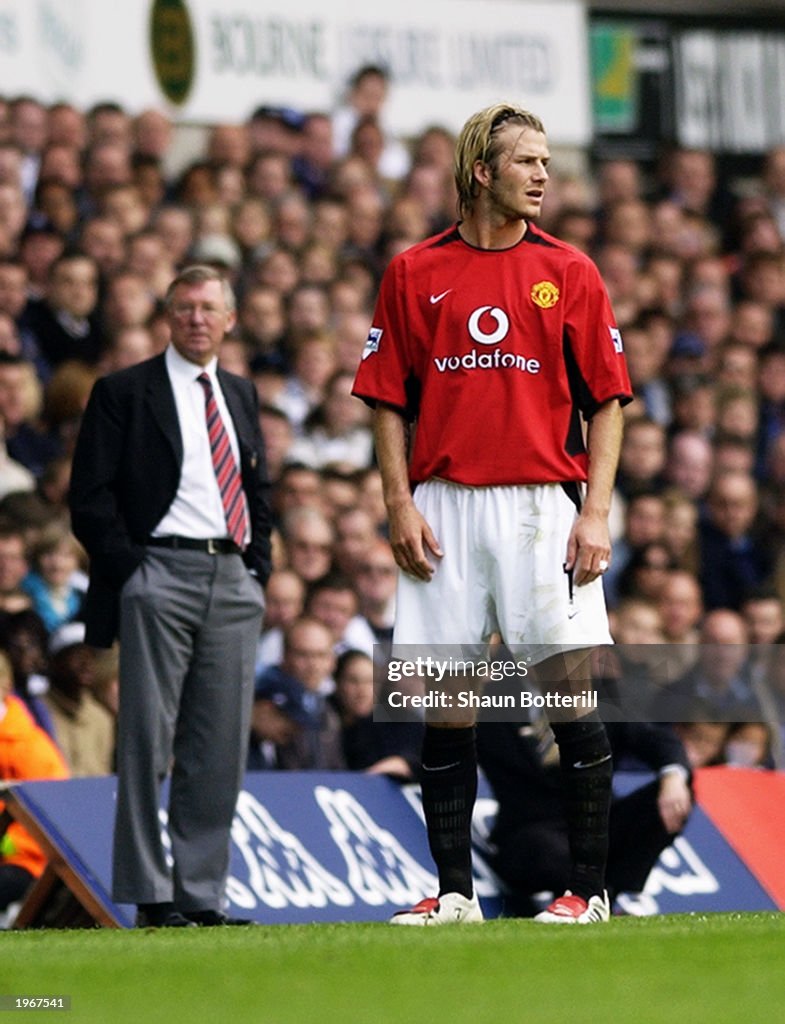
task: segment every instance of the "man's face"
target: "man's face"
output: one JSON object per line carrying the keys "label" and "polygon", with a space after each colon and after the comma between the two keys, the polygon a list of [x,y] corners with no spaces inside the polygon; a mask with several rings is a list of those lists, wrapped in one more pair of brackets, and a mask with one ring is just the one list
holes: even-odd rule
{"label": "man's face", "polygon": [[541,211],[548,176],[547,169],[550,155],[545,135],[531,128],[524,128],[515,124],[508,124],[497,133],[497,141],[500,151],[489,165],[481,164],[481,181],[487,188],[492,218],[500,223],[512,220],[537,218]]}
{"label": "man's face", "polygon": [[235,313],[227,305],[222,284],[217,280],[208,280],[202,282],[178,285],[171,297],[167,319],[170,327],[172,344],[181,356],[194,364],[205,366],[217,355],[224,336],[235,324]]}
{"label": "man's face", "polygon": [[338,589],[332,590],[324,589],[315,594],[310,602],[309,609],[310,614],[324,624],[331,632],[335,641],[339,640],[343,635],[352,617],[357,612],[357,599],[351,589]]}
{"label": "man's face", "polygon": [[385,603],[390,600],[395,592],[397,581],[397,568],[391,549],[380,544],[370,550],[359,565],[357,571],[357,589],[362,600],[371,604]]}
{"label": "man's face", "polygon": [[31,385],[31,376],[34,372],[29,364],[10,365],[0,366],[0,415],[7,426],[15,426],[24,421],[29,414],[29,393]]}
{"label": "man's face", "polygon": [[0,539],[0,594],[7,594],[15,592],[28,570],[28,564],[25,556],[24,541],[20,536],[9,536]]}
{"label": "man's face", "polygon": [[302,612],[304,593],[304,587],[293,573],[274,573],[271,577],[266,588],[265,628],[280,626],[285,627],[291,624]]}
{"label": "man's face", "polygon": [[316,623],[304,623],[294,628],[288,635],[282,664],[284,671],[298,679],[307,690],[316,691],[324,680],[330,675],[334,666],[333,639],[327,627]]}
{"label": "man's face", "polygon": [[62,310],[75,317],[86,317],[93,311],[97,300],[97,271],[91,260],[75,259],[63,262],[54,270],[49,292],[50,303],[57,310]]}
{"label": "man's face", "polygon": [[714,524],[729,537],[736,538],[743,536],[751,527],[757,511],[757,498],[753,482],[739,474],[734,474],[722,479],[718,480],[710,495],[708,504],[710,515]]}
{"label": "man's face", "polygon": [[0,267],[0,310],[14,318],[18,317],[24,308],[27,298],[26,294],[27,274],[23,266],[6,265]]}
{"label": "man's face", "polygon": [[125,260],[125,246],[120,225],[107,219],[93,221],[87,225],[82,241],[82,248],[98,265],[103,273],[108,274],[118,269]]}

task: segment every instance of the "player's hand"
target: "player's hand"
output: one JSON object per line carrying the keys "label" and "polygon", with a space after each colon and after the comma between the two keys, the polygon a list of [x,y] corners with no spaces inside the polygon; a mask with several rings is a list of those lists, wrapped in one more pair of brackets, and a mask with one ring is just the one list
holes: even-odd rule
{"label": "player's hand", "polygon": [[606,571],[610,563],[611,545],[606,517],[583,510],[576,519],[569,537],[564,567],[566,571],[573,570],[573,578],[576,585],[582,586],[594,581]]}
{"label": "player's hand", "polygon": [[661,777],[658,798],[658,809],[662,823],[669,834],[675,834],[682,829],[692,808],[692,797],[687,783],[679,772],[674,771],[666,773]]}
{"label": "player's hand", "polygon": [[443,553],[429,525],[411,500],[402,506],[388,509],[390,541],[396,562],[403,572],[423,581],[429,581],[435,570],[428,558],[426,552],[430,553],[437,558],[441,558]]}

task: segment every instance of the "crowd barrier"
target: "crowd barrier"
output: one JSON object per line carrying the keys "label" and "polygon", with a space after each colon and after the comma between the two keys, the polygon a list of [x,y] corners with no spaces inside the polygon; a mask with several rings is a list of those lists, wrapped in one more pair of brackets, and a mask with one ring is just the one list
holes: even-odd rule
{"label": "crowd barrier", "polygon": [[[247,773],[233,823],[228,913],[267,924],[383,920],[395,911],[436,892],[417,786],[399,786],[387,778],[350,773]],[[617,910],[639,914],[785,909],[785,875],[780,868],[785,841],[785,773],[714,767],[696,773],[696,808],[683,834],[663,853],[642,894],[620,896]],[[5,793],[8,811],[34,833],[51,856],[49,868],[30,893],[17,918],[15,927],[99,925],[130,928],[135,908],[114,903],[110,897],[111,841],[116,781],[114,777],[16,784]],[[482,780],[474,818],[476,886],[487,917],[503,914],[504,896],[484,857],[496,805]],[[615,782],[624,789],[638,785],[646,776],[621,774]],[[166,813],[161,809],[162,832],[166,837]]]}

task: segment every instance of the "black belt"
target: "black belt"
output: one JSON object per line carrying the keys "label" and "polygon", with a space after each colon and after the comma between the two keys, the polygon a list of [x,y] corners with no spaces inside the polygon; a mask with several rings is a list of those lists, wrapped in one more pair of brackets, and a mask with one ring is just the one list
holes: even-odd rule
{"label": "black belt", "polygon": [[173,536],[163,536],[161,537],[150,537],[147,541],[147,546],[165,548],[177,550],[189,550],[205,552],[212,555],[223,554],[241,554],[241,549],[235,542],[227,538],[217,538],[201,539]]}

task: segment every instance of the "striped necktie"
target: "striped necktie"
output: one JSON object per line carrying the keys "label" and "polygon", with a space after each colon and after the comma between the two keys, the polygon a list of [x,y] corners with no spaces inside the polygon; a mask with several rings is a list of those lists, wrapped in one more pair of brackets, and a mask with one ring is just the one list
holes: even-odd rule
{"label": "striped necktie", "polygon": [[203,388],[205,397],[205,412],[213,465],[223,505],[229,536],[241,549],[245,547],[247,524],[246,504],[239,471],[231,448],[229,438],[218,408],[210,379],[207,373],[201,373],[197,379]]}

